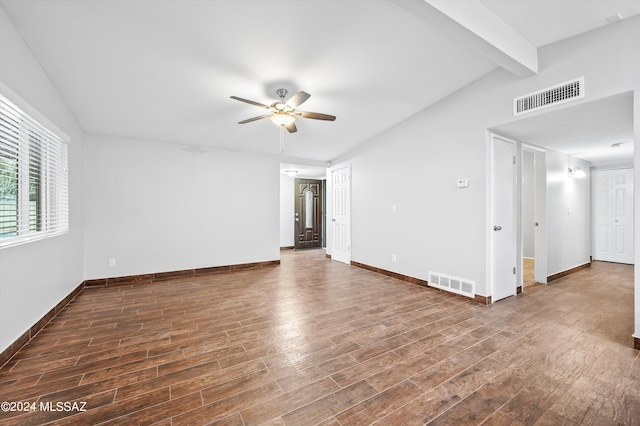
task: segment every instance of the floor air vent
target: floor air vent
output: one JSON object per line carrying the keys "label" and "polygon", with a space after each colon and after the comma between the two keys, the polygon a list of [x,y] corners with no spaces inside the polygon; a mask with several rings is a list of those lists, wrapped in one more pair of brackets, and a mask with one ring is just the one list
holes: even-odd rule
{"label": "floor air vent", "polygon": [[474,298],[475,296],[475,281],[468,280],[433,272],[429,272],[429,286],[435,287],[447,291]]}
{"label": "floor air vent", "polygon": [[514,116],[556,105],[582,98],[584,98],[584,76],[576,79],[533,93],[514,99]]}

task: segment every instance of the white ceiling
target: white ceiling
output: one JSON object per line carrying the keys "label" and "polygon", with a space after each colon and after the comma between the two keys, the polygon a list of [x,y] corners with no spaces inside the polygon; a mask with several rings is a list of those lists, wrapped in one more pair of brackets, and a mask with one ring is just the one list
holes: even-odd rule
{"label": "white ceiling", "polygon": [[588,31],[608,24],[607,19],[616,18],[618,13],[625,19],[640,13],[640,0],[608,0],[604,1],[592,0],[483,0],[482,2],[494,13],[515,29],[526,39],[538,47]]}
{"label": "white ceiling", "polygon": [[[292,158],[327,161],[378,134],[496,68],[493,62],[429,25],[404,5],[421,0],[268,0],[150,0],[146,1],[0,0],[1,3],[85,131],[91,133],[280,155],[278,128],[267,119],[239,126],[239,120],[262,114],[264,110],[228,98],[233,95],[269,104],[276,98],[275,89],[285,87],[292,94],[301,89],[313,95],[300,109],[337,115],[336,122],[297,119],[298,133],[285,135],[285,156]],[[483,4],[537,47],[607,24],[606,18],[620,13],[625,17],[640,13],[640,1],[545,1],[483,0]]]}
{"label": "white ceiling", "polygon": [[288,174],[287,171],[293,171],[298,172],[291,177],[305,178],[312,179],[325,179],[327,174],[326,173],[327,169],[324,167],[309,165],[304,165],[293,163],[280,163],[280,172],[284,174]]}
{"label": "white ceiling", "polygon": [[591,162],[593,167],[606,167],[614,165],[629,165],[633,163],[633,92],[629,92],[580,104],[570,108],[564,108],[514,121],[491,129],[503,135],[516,138],[524,142],[553,149],[573,155]]}

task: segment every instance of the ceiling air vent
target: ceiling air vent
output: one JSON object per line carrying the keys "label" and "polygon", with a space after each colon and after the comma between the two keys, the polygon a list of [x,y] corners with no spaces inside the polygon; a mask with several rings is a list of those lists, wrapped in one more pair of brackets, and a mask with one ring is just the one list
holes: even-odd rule
{"label": "ceiling air vent", "polygon": [[513,108],[514,106],[514,116],[516,116],[533,111],[571,101],[582,98],[584,98],[584,76],[579,78],[553,86],[549,88],[514,99]]}

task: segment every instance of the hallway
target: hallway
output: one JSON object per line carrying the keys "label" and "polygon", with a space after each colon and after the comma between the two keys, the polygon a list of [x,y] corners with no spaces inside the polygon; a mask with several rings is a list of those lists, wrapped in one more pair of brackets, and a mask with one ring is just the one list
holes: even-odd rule
{"label": "hallway", "polygon": [[633,350],[633,266],[601,262],[550,284],[526,287],[523,294],[486,306],[355,267],[326,260],[324,250],[281,251],[282,265],[143,285],[86,289],[24,348],[0,370],[0,392],[6,401],[52,402],[65,401],[86,402],[86,412],[66,411],[0,412],[1,425],[54,424],[125,424],[323,425],[522,424],[640,424],[640,352]]}

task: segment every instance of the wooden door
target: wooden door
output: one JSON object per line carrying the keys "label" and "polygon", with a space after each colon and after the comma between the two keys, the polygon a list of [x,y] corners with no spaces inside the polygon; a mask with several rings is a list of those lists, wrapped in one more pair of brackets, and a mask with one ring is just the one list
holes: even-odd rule
{"label": "wooden door", "polygon": [[294,245],[295,249],[317,248],[322,247],[322,240],[323,236],[322,229],[322,181],[310,179],[295,179],[295,211],[294,224],[295,238]]}

